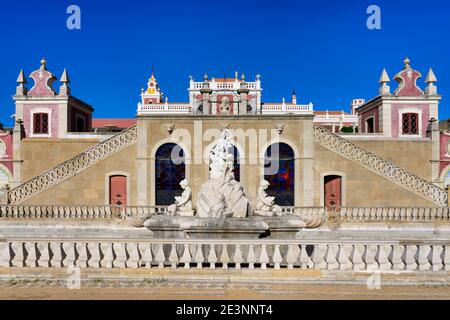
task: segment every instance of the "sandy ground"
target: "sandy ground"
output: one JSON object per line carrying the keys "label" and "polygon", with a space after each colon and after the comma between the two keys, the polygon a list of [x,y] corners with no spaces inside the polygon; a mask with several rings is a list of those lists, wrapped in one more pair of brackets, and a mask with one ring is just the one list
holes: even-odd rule
{"label": "sandy ground", "polygon": [[378,284],[369,286],[367,281],[369,274],[348,274],[325,272],[314,270],[238,270],[174,269],[97,269],[81,270],[79,288],[67,289],[75,283],[68,281],[69,274],[67,268],[0,268],[0,299],[68,299],[103,300],[107,299],[196,300],[204,300],[219,299],[223,300],[242,299],[256,300],[301,299],[313,300],[328,299],[364,300],[371,299],[382,300],[399,299],[403,300],[420,299],[428,299],[435,300],[450,299],[450,278],[447,272],[431,272],[418,275],[413,273],[391,274],[381,274]]}
{"label": "sandy ground", "polygon": [[67,300],[77,299],[86,300],[107,300],[111,299],[128,300],[134,299],[143,300],[200,300],[223,299],[227,300],[240,299],[274,300],[279,299],[298,299],[313,300],[330,299],[361,300],[374,299],[378,300],[393,299],[409,300],[416,299],[442,300],[450,298],[450,287],[434,287],[430,288],[405,286],[390,286],[379,289],[369,290],[362,286],[342,285],[301,285],[301,286],[277,288],[273,287],[260,291],[256,291],[243,288],[239,289],[211,290],[199,290],[184,287],[159,288],[155,290],[150,287],[136,288],[97,288],[93,287],[77,289],[72,289],[49,287],[19,288],[12,287],[0,289],[0,300],[31,299],[48,300],[46,299]]}

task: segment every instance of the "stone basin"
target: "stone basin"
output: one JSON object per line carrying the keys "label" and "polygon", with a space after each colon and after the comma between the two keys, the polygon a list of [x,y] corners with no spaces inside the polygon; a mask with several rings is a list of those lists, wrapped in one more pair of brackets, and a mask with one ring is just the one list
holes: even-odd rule
{"label": "stone basin", "polygon": [[293,216],[285,217],[264,217],[252,216],[245,218],[210,218],[188,217],[157,215],[150,218],[144,224],[145,227],[152,231],[155,238],[169,238],[182,239],[186,238],[195,239],[242,239],[277,238],[295,238],[296,233],[305,227],[305,223],[298,217]]}

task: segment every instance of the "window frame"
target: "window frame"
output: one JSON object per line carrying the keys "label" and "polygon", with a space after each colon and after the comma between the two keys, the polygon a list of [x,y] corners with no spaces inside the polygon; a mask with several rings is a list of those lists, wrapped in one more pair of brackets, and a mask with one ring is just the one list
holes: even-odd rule
{"label": "window frame", "polygon": [[[35,108],[30,111],[29,129],[29,136],[32,137],[51,137],[52,135],[52,110],[48,108]],[[35,114],[41,114],[39,113],[43,113],[47,114],[48,123],[47,124],[47,133],[35,133],[34,126],[34,122]]]}

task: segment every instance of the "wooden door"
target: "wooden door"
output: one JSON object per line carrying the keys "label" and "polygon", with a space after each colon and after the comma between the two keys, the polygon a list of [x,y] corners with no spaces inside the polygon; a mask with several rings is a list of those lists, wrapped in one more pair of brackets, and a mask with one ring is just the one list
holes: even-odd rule
{"label": "wooden door", "polygon": [[117,175],[115,176],[111,176],[110,179],[110,204],[113,205],[117,205],[126,206],[127,204],[127,180],[126,176]]}
{"label": "wooden door", "polygon": [[342,186],[342,178],[339,176],[334,175],[330,176],[326,176],[324,182],[324,196],[325,206],[328,207],[334,207],[341,206],[342,204],[342,192],[341,194]]}

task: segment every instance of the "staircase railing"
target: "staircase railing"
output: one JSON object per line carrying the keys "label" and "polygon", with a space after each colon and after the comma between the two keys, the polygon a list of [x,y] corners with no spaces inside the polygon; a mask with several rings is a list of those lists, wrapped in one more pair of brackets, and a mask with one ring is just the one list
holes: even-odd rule
{"label": "staircase railing", "polygon": [[314,139],[322,146],[358,163],[367,169],[427,199],[432,201],[441,206],[447,206],[447,191],[409,172],[395,164],[374,154],[355,144],[317,125],[313,125],[313,133]]}
{"label": "staircase railing", "polygon": [[69,178],[90,167],[96,163],[132,144],[137,140],[137,128],[134,126],[106,140],[95,145],[89,149],[64,162],[32,179],[23,183],[15,188],[11,189],[8,193],[8,202],[11,204],[17,204]]}

